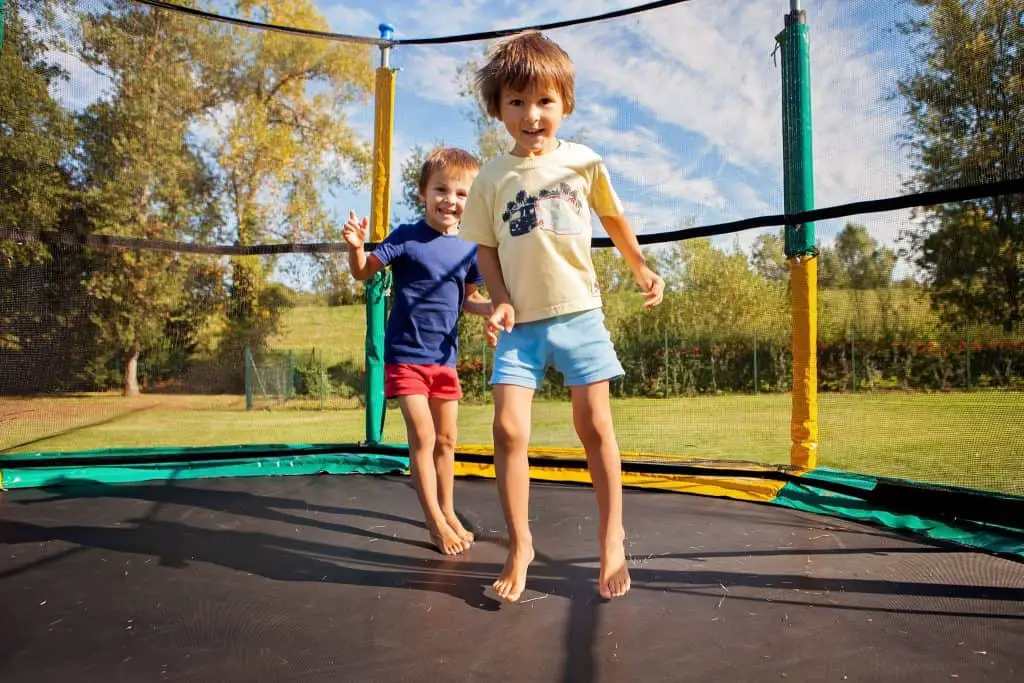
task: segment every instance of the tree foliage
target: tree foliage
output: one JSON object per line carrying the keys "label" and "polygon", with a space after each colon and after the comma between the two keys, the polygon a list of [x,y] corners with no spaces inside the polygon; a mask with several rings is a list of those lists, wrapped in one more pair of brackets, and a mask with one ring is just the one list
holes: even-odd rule
{"label": "tree foliage", "polygon": [[[188,145],[189,123],[212,101],[200,80],[193,78],[196,43],[192,24],[175,14],[138,8],[119,9],[113,5],[83,17],[81,60],[96,72],[108,75],[110,95],[95,101],[79,117],[80,146],[77,156],[83,200],[91,232],[173,241],[196,238],[196,232],[209,231],[205,223],[215,198],[213,182],[204,160]],[[139,394],[137,373],[139,356],[152,352],[164,343],[165,323],[184,298],[185,259],[163,252],[117,250],[96,255],[86,288],[93,301],[90,317],[105,353],[92,359],[97,368],[109,364],[124,366],[123,390],[126,395]]]}
{"label": "tree foliage", "polygon": [[[919,40],[917,70],[900,84],[899,93],[908,101],[907,113],[913,129],[909,139],[914,155],[913,190],[933,190],[1024,176],[1024,126],[1020,125],[1024,104],[1024,0],[913,0],[925,12],[925,19],[906,23],[905,32]],[[911,231],[908,237],[917,265],[926,273],[934,304],[948,322],[998,324],[1008,333],[1020,325],[1024,295],[1024,195],[1010,195],[934,207],[924,212],[925,226]]]}

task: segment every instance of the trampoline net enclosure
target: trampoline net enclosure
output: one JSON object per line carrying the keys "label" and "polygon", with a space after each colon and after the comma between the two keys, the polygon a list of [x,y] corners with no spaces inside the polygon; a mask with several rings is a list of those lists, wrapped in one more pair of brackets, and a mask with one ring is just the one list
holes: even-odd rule
{"label": "trampoline net enclosure", "polygon": [[[794,325],[809,336],[817,471],[951,486],[993,494],[1024,494],[1024,331],[1020,314],[1024,292],[1024,177],[1020,2],[814,2],[802,23],[785,20],[788,4],[690,1],[631,15],[545,31],[576,59],[578,110],[563,127],[564,137],[589,143],[602,154],[646,251],[669,285],[663,305],[643,312],[629,271],[598,229],[593,255],[604,286],[605,312],[627,376],[613,384],[615,422],[624,460],[636,469],[669,463],[789,467],[794,447]],[[437,42],[408,40],[400,25],[388,52],[394,102],[380,96],[380,44],[264,30],[130,0],[6,0],[0,92],[0,458],[92,451],[251,447],[266,455],[279,445],[332,446],[372,441],[402,447],[402,420],[367,380],[367,288],[349,278],[340,230],[350,210],[377,216],[377,231],[416,216],[407,180],[426,149],[444,142],[488,156],[508,146],[502,130],[482,116],[465,79],[494,38]],[[462,320],[459,371],[467,394],[460,417],[460,452],[486,455],[490,442],[490,351],[477,318]],[[580,460],[566,393],[554,374],[537,398],[532,443],[538,455]],[[326,32],[333,28],[313,2],[178,3],[260,23]],[[786,232],[782,213],[841,207]],[[391,161],[374,165],[373,142],[384,124]],[[810,136],[802,157],[786,153],[802,120]],[[783,88],[785,60],[811,78]],[[809,293],[807,312],[794,311],[794,289]],[[616,11],[626,4],[605,2],[586,11]],[[801,173],[805,192],[787,198]],[[387,301],[386,281],[372,295]],[[811,105],[799,110],[801,86]]]}

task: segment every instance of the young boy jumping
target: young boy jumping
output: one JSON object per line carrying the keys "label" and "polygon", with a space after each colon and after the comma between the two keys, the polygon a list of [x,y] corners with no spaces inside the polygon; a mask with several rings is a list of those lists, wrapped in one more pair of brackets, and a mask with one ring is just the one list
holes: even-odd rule
{"label": "young boy jumping", "polygon": [[600,515],[600,554],[599,593],[606,599],[624,595],[631,588],[624,547],[620,454],[611,417],[609,381],[624,374],[604,321],[601,295],[591,258],[591,209],[628,263],[650,308],[662,302],[665,282],[648,267],[600,156],[585,146],[557,139],[556,132],[574,108],[574,66],[562,48],[536,31],[528,30],[498,44],[476,76],[476,84],[488,114],[501,121],[516,143],[510,153],[496,157],[481,168],[466,203],[461,236],[478,244],[478,263],[494,309],[488,321],[492,330],[500,332],[491,380],[495,402],[493,429],[497,483],[510,537],[509,555],[494,587],[498,595],[511,603],[519,600],[534,553],[528,520],[529,470],[527,451],[530,436],[532,399],[549,364],[562,373],[571,393],[574,426],[585,450]]}
{"label": "young boy jumping", "polygon": [[476,262],[477,246],[459,237],[459,227],[469,189],[480,166],[476,158],[461,149],[445,148],[432,151],[421,168],[418,189],[426,208],[424,219],[395,229],[367,256],[364,247],[369,223],[351,212],[342,234],[349,247],[349,267],[355,279],[366,280],[388,265],[392,265],[394,296],[385,334],[385,393],[387,398],[397,398],[406,426],[410,452],[410,470],[431,539],[442,553],[453,555],[468,550],[474,539],[457,518],[454,505],[454,452],[457,436],[458,402],[463,396],[455,366],[458,353],[458,322],[462,311],[486,317],[493,311],[489,301],[476,291],[482,281]]}

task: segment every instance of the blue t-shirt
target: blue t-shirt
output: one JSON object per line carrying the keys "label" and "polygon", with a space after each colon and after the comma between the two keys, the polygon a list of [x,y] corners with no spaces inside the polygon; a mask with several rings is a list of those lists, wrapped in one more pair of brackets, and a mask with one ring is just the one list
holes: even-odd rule
{"label": "blue t-shirt", "polygon": [[393,277],[393,298],[385,335],[385,363],[404,363],[418,365],[455,365],[458,353],[458,323],[465,300],[467,283],[480,285],[484,282],[477,266],[475,244],[462,239],[457,235],[442,235],[422,220],[416,223],[400,226],[390,233],[372,252],[383,264],[391,266]]}

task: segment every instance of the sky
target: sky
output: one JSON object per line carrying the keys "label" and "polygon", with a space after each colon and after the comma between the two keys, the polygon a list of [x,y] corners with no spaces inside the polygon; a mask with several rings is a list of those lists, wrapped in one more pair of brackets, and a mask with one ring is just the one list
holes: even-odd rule
{"label": "sky", "polygon": [[[548,31],[569,54],[577,69],[577,110],[562,127],[566,136],[579,136],[603,156],[636,232],[642,234],[782,212],[781,68],[774,50],[791,0],[695,0],[607,21]],[[909,11],[905,3],[888,0],[804,0],[811,38],[811,68],[816,207],[901,194],[909,173],[909,160],[897,137],[907,130],[903,102],[894,97],[897,80],[910,67],[907,40],[895,31],[895,22]],[[313,0],[335,32],[376,37],[380,21],[393,23],[397,40],[493,30],[582,17],[638,5],[642,0],[563,0],[557,3],[528,3],[499,0]],[[397,69],[393,166],[396,177],[413,146],[442,143],[474,149],[476,137],[467,115],[474,103],[459,94],[458,66],[481,57],[488,44],[482,41],[432,46],[396,46],[390,60]],[[876,240],[893,247],[910,216],[903,212],[849,218],[867,226]],[[369,189],[339,192],[330,202],[334,215],[343,220],[350,208],[363,215],[369,213]],[[367,106],[352,111],[352,123],[363,138],[372,138],[372,108]],[[715,239],[722,247],[747,249],[761,231],[747,231]],[[828,246],[847,219],[818,223],[819,246]],[[392,216],[404,217],[400,183],[394,183]]]}
{"label": "sky", "polygon": [[[562,128],[567,135],[579,135],[603,156],[635,229],[642,234],[782,212],[781,67],[773,54],[790,0],[693,0],[682,4],[601,22],[549,31],[548,35],[567,50],[577,69],[577,110]],[[909,160],[897,137],[907,131],[903,103],[894,97],[897,82],[911,63],[906,39],[894,27],[908,9],[890,1],[804,0],[810,33],[816,207],[901,194],[909,173]],[[334,31],[374,36],[381,20],[394,24],[398,40],[483,31],[584,17],[641,4],[639,0],[565,0],[559,3],[528,3],[494,0],[316,0]],[[390,63],[398,67],[394,155],[396,169],[413,145],[440,141],[472,147],[475,135],[465,114],[473,103],[460,95],[456,68],[481,56],[488,44],[475,42],[449,45],[395,48]],[[854,217],[879,241],[893,247],[911,217],[904,212]],[[748,249],[761,229],[716,238],[721,247]],[[819,245],[828,246],[846,220],[818,223]],[[364,214],[369,208],[368,193],[352,197],[353,209]]]}

